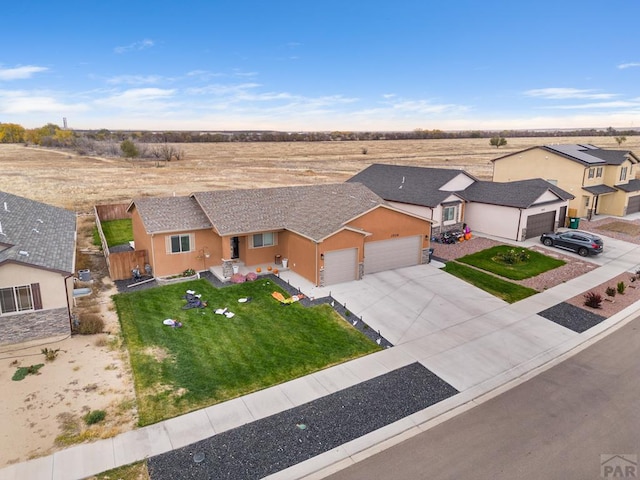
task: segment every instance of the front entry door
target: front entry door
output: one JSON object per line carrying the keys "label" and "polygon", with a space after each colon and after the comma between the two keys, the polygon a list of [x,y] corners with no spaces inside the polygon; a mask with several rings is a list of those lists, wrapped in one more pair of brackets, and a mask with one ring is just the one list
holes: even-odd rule
{"label": "front entry door", "polygon": [[239,237],[236,236],[231,238],[231,259],[235,259],[239,258]]}

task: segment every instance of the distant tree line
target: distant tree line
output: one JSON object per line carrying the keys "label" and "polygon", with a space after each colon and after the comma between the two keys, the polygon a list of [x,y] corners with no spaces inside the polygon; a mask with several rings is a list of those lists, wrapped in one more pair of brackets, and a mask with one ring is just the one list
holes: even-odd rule
{"label": "distant tree line", "polygon": [[504,145],[500,139],[523,137],[531,137],[614,136],[620,145],[628,136],[640,135],[640,130],[632,129],[620,130],[610,127],[603,129],[549,130],[500,130],[445,131],[436,129],[416,129],[412,131],[381,131],[361,132],[347,131],[313,132],[251,131],[134,131],[101,129],[97,130],[80,130],[62,129],[57,125],[50,123],[40,128],[26,129],[20,125],[11,123],[0,123],[0,143],[22,143],[48,147],[69,148],[82,155],[121,156],[132,158],[154,158],[168,161],[174,159],[184,158],[184,152],[167,144],[226,142],[292,142],[401,140],[436,139],[489,138],[492,145],[498,147]]}

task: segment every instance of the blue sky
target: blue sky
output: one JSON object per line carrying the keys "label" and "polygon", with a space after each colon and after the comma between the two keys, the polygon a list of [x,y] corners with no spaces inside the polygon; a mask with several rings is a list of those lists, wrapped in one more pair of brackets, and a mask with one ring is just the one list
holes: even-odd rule
{"label": "blue sky", "polygon": [[211,130],[266,129],[296,131],[330,130],[499,129],[640,127],[640,4],[637,0],[583,1],[565,0],[527,2],[483,1],[430,2],[426,0],[386,2],[338,1],[153,1],[37,1],[11,2],[1,8],[0,97],[0,122],[12,122],[31,128],[67,118],[69,127],[78,129]]}

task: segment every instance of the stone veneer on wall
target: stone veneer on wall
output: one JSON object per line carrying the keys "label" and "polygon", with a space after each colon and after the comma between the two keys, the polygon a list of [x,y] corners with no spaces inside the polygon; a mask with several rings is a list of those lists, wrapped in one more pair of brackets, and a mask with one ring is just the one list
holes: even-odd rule
{"label": "stone veneer on wall", "polygon": [[70,323],[67,308],[59,308],[61,309],[42,310],[15,315],[0,316],[0,344],[10,344],[67,334],[71,333]]}

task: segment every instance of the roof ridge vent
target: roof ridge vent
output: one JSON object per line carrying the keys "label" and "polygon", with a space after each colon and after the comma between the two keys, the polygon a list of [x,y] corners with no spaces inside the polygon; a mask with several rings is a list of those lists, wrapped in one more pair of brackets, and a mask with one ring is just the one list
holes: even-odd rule
{"label": "roof ridge vent", "polygon": [[28,257],[29,255],[28,251],[22,250],[20,250],[19,253],[19,255]]}
{"label": "roof ridge vent", "polygon": [[6,201],[4,203],[4,210],[5,212],[9,212],[8,205]]}

